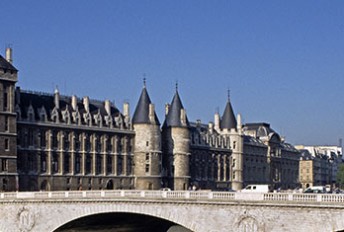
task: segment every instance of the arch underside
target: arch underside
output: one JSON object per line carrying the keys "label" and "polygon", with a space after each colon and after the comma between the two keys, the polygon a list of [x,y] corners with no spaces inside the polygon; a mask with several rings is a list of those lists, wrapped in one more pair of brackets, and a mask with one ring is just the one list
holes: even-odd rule
{"label": "arch underside", "polygon": [[[90,213],[86,215],[80,215],[70,220],[59,226],[52,231],[57,232],[64,232],[75,231],[76,228],[79,231],[90,231],[90,229],[95,232],[97,228],[101,228],[107,230],[116,231],[121,228],[128,228],[128,231],[139,231],[162,232],[190,232],[194,231],[190,229],[189,225],[183,225],[177,222],[172,219],[168,219],[161,216],[157,216],[152,213],[133,212],[121,211],[111,211],[107,212],[102,212]],[[145,225],[145,230],[141,227]]]}

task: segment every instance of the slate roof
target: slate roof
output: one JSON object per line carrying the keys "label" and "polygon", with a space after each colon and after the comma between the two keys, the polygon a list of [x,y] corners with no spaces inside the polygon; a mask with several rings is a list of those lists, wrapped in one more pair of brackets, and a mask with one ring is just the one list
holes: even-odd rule
{"label": "slate roof", "polygon": [[220,125],[221,129],[230,129],[234,128],[234,130],[237,126],[237,122],[234,114],[233,109],[229,100],[228,99],[223,115],[221,119]]}
{"label": "slate roof", "polygon": [[18,70],[10,63],[3,57],[0,54],[0,68],[8,70],[11,70],[17,72]]}
{"label": "slate roof", "polygon": [[267,136],[272,133],[276,133],[270,126],[270,124],[266,123],[248,123],[243,126],[248,130],[255,130],[257,135],[257,137],[262,137]]}
{"label": "slate roof", "polygon": [[[149,106],[151,103],[151,101],[146,88],[145,85],[142,91],[138,102],[132,119],[132,123],[135,124],[150,124],[152,123],[149,118]],[[155,119],[155,123],[156,125],[160,125],[159,119],[158,118],[155,112],[154,111]]]}
{"label": "slate roof", "polygon": [[[20,108],[22,117],[27,117],[27,111],[30,105],[33,107],[36,119],[37,121],[39,118],[39,113],[38,111],[43,105],[45,109],[48,117],[50,119],[51,113],[55,106],[54,101],[54,95],[52,94],[42,93],[27,91],[20,90],[20,99],[16,99],[16,103],[20,102],[19,103]],[[90,99],[89,103],[90,115],[98,114],[99,111],[102,116],[107,115],[105,108],[104,103],[100,101]],[[65,96],[60,95],[59,108],[59,112],[63,111],[67,109],[68,111],[72,112],[73,110],[71,106],[71,97]],[[78,111],[81,113],[85,112],[84,106],[82,102],[82,98],[77,100]],[[114,106],[111,106],[111,115],[116,116],[120,115],[120,111]],[[15,96],[18,97],[18,95]]]}
{"label": "slate roof", "polygon": [[[184,127],[181,122],[181,109],[184,109],[183,105],[180,98],[180,97],[177,90],[174,96],[164,123],[164,127]],[[186,117],[186,126],[189,127],[189,122],[187,116]]]}

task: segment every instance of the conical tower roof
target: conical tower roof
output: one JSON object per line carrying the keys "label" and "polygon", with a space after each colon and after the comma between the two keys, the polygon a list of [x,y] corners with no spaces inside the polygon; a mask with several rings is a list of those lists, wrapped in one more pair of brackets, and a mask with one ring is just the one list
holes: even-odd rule
{"label": "conical tower roof", "polygon": [[8,70],[11,70],[17,72],[18,70],[9,62],[3,57],[0,54],[0,68]]}
{"label": "conical tower roof", "polygon": [[[173,98],[164,123],[164,127],[184,127],[185,125],[182,124],[181,117],[181,109],[185,109],[184,108],[179,95],[178,90],[176,90],[176,92]],[[189,125],[189,122],[186,115],[185,114],[186,120],[186,126],[190,126]]]}
{"label": "conical tower roof", "polygon": [[221,125],[220,123],[221,129],[232,129],[237,127],[237,123],[233,110],[229,97],[223,114],[221,120]]}
{"label": "conical tower roof", "polygon": [[[132,123],[135,124],[151,124],[152,122],[150,121],[149,114],[149,106],[151,103],[150,97],[149,96],[145,84],[142,90],[141,95],[138,102],[132,119]],[[154,113],[155,119],[155,123],[156,125],[160,125],[159,119],[158,118],[155,112]]]}

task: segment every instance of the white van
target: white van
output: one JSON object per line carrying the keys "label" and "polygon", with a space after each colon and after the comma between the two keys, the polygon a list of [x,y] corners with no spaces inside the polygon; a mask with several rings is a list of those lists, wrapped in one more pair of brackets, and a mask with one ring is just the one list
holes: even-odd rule
{"label": "white van", "polygon": [[326,193],[327,191],[326,192],[326,187],[324,186],[313,186],[308,188],[303,192],[306,193]]}
{"label": "white van", "polygon": [[254,193],[252,192],[263,193],[268,193],[269,191],[269,185],[260,185],[256,184],[258,185],[247,185],[243,190],[242,188],[241,192],[247,192]]}

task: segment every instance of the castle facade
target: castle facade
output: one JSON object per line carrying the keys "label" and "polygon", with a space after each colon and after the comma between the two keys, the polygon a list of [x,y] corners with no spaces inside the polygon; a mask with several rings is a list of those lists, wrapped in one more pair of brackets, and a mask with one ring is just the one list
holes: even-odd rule
{"label": "castle facade", "polygon": [[242,189],[246,184],[268,184],[273,188],[295,188],[299,185],[298,175],[300,154],[294,147],[287,143],[266,123],[254,123],[242,125],[240,115],[235,116],[230,99],[228,98],[222,115],[215,113],[213,122],[204,124],[199,121],[190,122],[177,88],[170,104],[165,106],[165,121],[161,124],[156,114],[154,105],[149,96],[145,82],[132,118],[130,115],[129,104],[125,103],[121,111],[108,100],[103,101],[93,100],[88,97],[62,96],[56,88],[54,93],[48,94],[23,90],[16,86],[18,72],[12,63],[12,55],[10,47],[6,52],[6,58],[0,56],[0,191],[11,191],[122,189],[153,189],[170,188],[176,190],[186,190],[192,188],[222,190],[230,188],[236,190]]}

